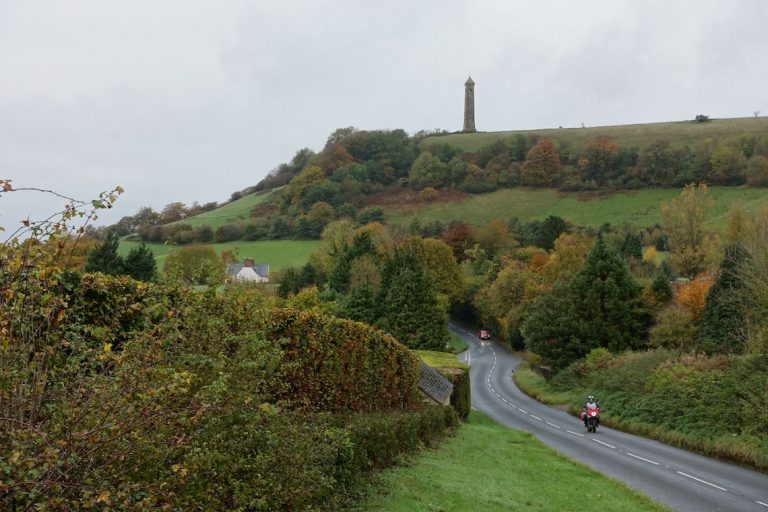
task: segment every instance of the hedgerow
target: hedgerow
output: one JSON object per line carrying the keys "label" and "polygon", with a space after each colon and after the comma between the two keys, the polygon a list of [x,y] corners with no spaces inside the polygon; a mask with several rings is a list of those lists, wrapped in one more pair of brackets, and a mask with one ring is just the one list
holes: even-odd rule
{"label": "hedgerow", "polygon": [[392,338],[363,324],[285,309],[270,310],[264,298],[248,289],[197,291],[174,283],[152,284],[98,274],[63,274],[54,266],[24,266],[7,253],[2,276],[0,348],[0,509],[74,510],[92,508],[119,510],[278,510],[335,509],[366,470],[390,464],[401,454],[437,440],[455,424],[456,418],[451,408],[422,408],[417,399],[418,361]]}

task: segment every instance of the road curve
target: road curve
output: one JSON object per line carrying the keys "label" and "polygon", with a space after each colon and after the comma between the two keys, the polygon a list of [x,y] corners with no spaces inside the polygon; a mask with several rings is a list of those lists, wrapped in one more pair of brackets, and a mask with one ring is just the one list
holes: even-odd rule
{"label": "road curve", "polygon": [[768,475],[702,456],[655,441],[603,427],[595,434],[587,433],[580,420],[560,410],[546,406],[530,398],[517,388],[511,377],[519,361],[511,352],[493,342],[480,342],[475,333],[460,325],[451,323],[451,331],[466,341],[470,349],[459,356],[469,363],[472,391],[472,406],[504,425],[533,433],[539,439],[559,452],[626,484],[675,510],[687,512],[718,511],[749,511],[768,512]]}

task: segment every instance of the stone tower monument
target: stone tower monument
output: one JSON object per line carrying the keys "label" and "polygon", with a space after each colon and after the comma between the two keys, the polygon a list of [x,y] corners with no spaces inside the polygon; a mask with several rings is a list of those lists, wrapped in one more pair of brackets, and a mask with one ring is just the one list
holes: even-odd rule
{"label": "stone tower monument", "polygon": [[474,108],[474,87],[475,83],[470,76],[465,83],[464,125],[463,128],[463,132],[476,132]]}

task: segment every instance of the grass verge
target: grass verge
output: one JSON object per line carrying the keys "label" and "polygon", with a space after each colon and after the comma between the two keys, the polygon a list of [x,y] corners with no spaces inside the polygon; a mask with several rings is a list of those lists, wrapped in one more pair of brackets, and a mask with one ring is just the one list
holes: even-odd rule
{"label": "grass verge", "polygon": [[434,368],[457,368],[466,369],[468,366],[458,361],[454,353],[422,350],[413,350],[412,352],[424,362],[428,365]]}
{"label": "grass verge", "polygon": [[456,335],[450,332],[449,345],[449,350],[455,354],[457,354],[467,350],[467,343],[462,339]]}
{"label": "grass verge", "polygon": [[447,440],[437,449],[425,451],[408,466],[389,469],[375,476],[369,497],[357,510],[398,512],[481,510],[485,512],[520,510],[534,511],[577,510],[584,503],[590,503],[590,507],[603,511],[661,511],[667,509],[622,484],[561,456],[541,443],[530,434],[510,429],[496,423],[482,413],[472,412],[456,436]]}

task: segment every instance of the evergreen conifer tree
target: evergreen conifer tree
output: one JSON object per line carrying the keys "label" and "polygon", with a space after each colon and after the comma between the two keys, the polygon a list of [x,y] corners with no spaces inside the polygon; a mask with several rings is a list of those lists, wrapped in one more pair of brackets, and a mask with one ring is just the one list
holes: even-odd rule
{"label": "evergreen conifer tree", "polygon": [[377,255],[377,251],[369,233],[364,232],[355,235],[351,246],[346,246],[342,249],[341,254],[336,261],[333,269],[329,278],[329,287],[339,292],[346,293],[349,287],[350,273],[352,266],[352,261],[357,258],[367,254],[373,255]]}
{"label": "evergreen conifer tree", "polygon": [[149,282],[155,279],[157,272],[156,262],[153,254],[144,242],[138,247],[133,248],[129,253],[124,262],[124,273],[135,279]]}
{"label": "evergreen conifer tree", "polygon": [[639,234],[628,233],[625,238],[623,246],[623,252],[625,257],[629,258],[633,258],[637,260],[641,260],[643,256],[642,251],[642,240]]}
{"label": "evergreen conifer tree", "polygon": [[85,268],[85,272],[99,272],[110,275],[119,275],[124,273],[124,262],[122,258],[117,252],[119,241],[117,236],[114,232],[110,232],[104,241],[96,245],[93,250],[89,253]]}
{"label": "evergreen conifer tree", "polygon": [[341,307],[340,316],[371,325],[375,324],[380,315],[375,296],[371,286],[366,282],[354,287],[350,292],[341,302]]}
{"label": "evergreen conifer tree", "polygon": [[415,254],[411,251],[398,250],[385,267],[380,300],[381,317],[378,323],[386,331],[410,348],[440,350],[444,345],[448,337],[446,312],[438,300],[435,288],[431,278],[422,268]]}
{"label": "evergreen conifer tree", "polygon": [[651,284],[651,291],[659,304],[666,304],[673,298],[673,292],[669,282],[669,278],[662,272],[656,276]]}
{"label": "evergreen conifer tree", "polygon": [[599,236],[588,257],[584,267],[571,281],[570,287],[575,299],[580,329],[579,337],[586,342],[584,354],[595,347],[603,347],[613,351],[636,348],[646,339],[651,316],[640,299],[640,288],[633,278],[624,260]]}
{"label": "evergreen conifer tree", "polygon": [[747,258],[747,253],[739,245],[733,245],[726,248],[724,259],[721,263],[718,275],[707,296],[699,332],[699,344],[706,353],[728,353],[739,352],[743,349],[744,335],[745,313],[741,304],[741,295],[744,288],[744,283],[740,273],[740,268]]}

